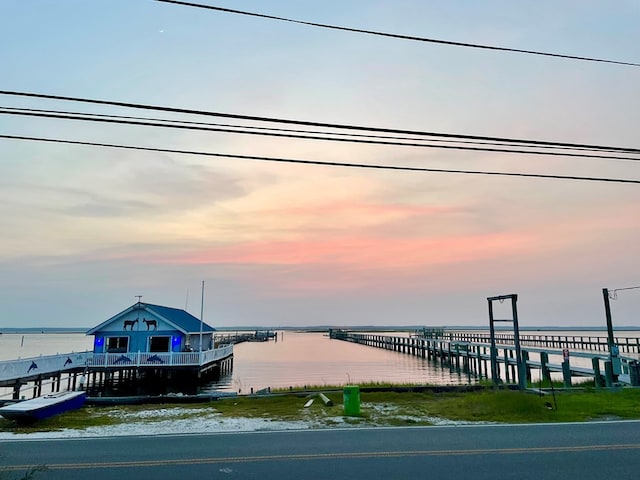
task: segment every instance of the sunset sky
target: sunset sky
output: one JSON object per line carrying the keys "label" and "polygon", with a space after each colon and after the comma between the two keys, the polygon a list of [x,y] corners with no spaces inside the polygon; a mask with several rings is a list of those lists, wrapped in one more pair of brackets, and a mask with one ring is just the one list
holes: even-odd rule
{"label": "sunset sky", "polygon": [[[338,325],[488,325],[487,296],[517,293],[522,326],[605,326],[602,290],[640,286],[640,184],[630,184],[327,167],[0,139],[0,327],[92,327],[133,304],[141,294],[143,301],[200,312],[201,282],[205,280],[204,320],[216,327]],[[640,67],[582,61],[399,40],[149,1],[113,0],[3,0],[0,6],[0,90],[42,93],[248,115],[409,130],[640,148]],[[438,39],[640,63],[640,1],[558,1],[516,2],[510,1],[338,0],[312,1],[204,0],[200,3],[314,22]],[[588,159],[333,142],[46,119],[0,114],[0,135],[19,135],[244,155],[369,164],[640,179],[640,164],[632,161]],[[0,95],[1,106],[166,118],[163,113]],[[612,307],[615,326],[640,325],[640,289],[619,291]],[[188,120],[229,123],[223,119],[193,117]]]}

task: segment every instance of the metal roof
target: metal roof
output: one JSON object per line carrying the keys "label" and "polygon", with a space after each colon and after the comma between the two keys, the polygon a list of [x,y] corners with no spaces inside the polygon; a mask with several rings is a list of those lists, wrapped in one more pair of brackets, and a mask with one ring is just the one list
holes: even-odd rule
{"label": "metal roof", "polygon": [[[201,328],[201,321],[197,318],[184,310],[175,308],[139,302],[135,304],[98,325],[87,331],[88,336],[92,334],[115,321],[134,310],[143,310],[156,315],[165,320],[179,330],[186,334],[199,333]],[[206,323],[202,322],[202,333],[210,333],[216,330]]]}
{"label": "metal roof", "polygon": [[[174,324],[186,333],[196,333],[200,331],[200,319],[181,309],[150,304],[145,304],[147,309],[159,315]],[[202,329],[203,332],[212,332],[216,329],[203,322]]]}

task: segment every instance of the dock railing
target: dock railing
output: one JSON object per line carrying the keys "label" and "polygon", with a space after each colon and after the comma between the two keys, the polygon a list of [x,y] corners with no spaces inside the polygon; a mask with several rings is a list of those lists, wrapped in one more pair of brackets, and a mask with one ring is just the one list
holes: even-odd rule
{"label": "dock railing", "polygon": [[46,375],[52,372],[64,372],[76,370],[85,367],[88,360],[93,354],[92,352],[78,352],[44,356],[40,356],[14,360],[0,361],[0,386],[5,386],[10,385],[19,379],[26,379],[42,375]]}
{"label": "dock railing", "polygon": [[106,353],[100,353],[90,354],[87,363],[87,367],[111,367],[134,366],[138,367],[157,366],[201,366],[229,356],[233,353],[233,345],[224,345],[217,348],[200,352],[174,352],[152,353],[148,352]]}
{"label": "dock railing", "polygon": [[92,367],[115,367],[132,366],[139,367],[162,366],[202,366],[230,356],[233,352],[233,345],[222,345],[217,348],[200,352],[177,352],[155,353],[144,352],[110,353],[99,353],[87,352],[69,353],[5,361],[0,361],[0,386],[10,386],[18,380],[26,380],[40,376],[45,376],[57,373],[69,372]]}
{"label": "dock railing", "polygon": [[[515,346],[504,337],[496,341],[496,358],[498,365],[502,364],[493,379],[489,364],[492,359],[491,351],[492,347],[487,336],[476,334],[445,332],[437,337],[409,336],[400,336],[359,333],[333,329],[329,332],[332,338],[390,350],[445,362],[456,368],[474,373],[478,378],[491,378],[497,382],[511,383],[519,380],[518,363],[515,357]],[[524,370],[521,375],[526,375],[527,383],[532,383],[531,370],[535,369],[540,371],[545,380],[550,380],[551,372],[561,373],[565,386],[571,386],[571,377],[590,377],[594,379],[596,386],[612,386],[618,382],[640,387],[640,357],[628,355],[610,356],[608,352],[571,349],[565,346],[568,339],[564,337],[559,345],[563,348],[549,348],[543,343],[541,347],[526,346],[522,348]],[[577,337],[575,343],[576,347],[602,343],[588,340],[581,345]],[[529,357],[534,354],[539,356],[539,361]],[[635,345],[635,338],[626,344]],[[570,358],[583,359],[574,363]]]}

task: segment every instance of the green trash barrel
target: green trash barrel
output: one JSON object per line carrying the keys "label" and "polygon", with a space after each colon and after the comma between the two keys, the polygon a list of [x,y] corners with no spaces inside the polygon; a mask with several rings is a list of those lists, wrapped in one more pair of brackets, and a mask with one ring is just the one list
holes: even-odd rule
{"label": "green trash barrel", "polygon": [[344,413],[348,416],[360,416],[360,395],[359,386],[350,385],[344,387],[343,393]]}

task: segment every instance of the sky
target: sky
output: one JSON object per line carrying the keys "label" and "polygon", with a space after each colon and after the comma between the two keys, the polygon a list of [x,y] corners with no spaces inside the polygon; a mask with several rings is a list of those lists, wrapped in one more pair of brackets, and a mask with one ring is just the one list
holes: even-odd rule
{"label": "sky", "polygon": [[[605,327],[603,290],[640,286],[640,185],[403,171],[384,171],[292,164],[0,139],[0,327],[92,327],[132,305],[140,294],[145,302],[186,309],[215,327],[338,325],[488,325],[487,297],[517,293],[520,326]],[[0,89],[260,116],[399,129],[639,148],[640,68],[391,39],[143,0],[33,0],[3,0],[0,4]],[[640,63],[639,0],[563,2],[368,0],[305,2],[289,0],[202,0],[207,4],[315,22],[439,39]],[[634,162],[328,142],[0,115],[0,133],[246,155],[356,163],[640,179],[639,167]],[[163,113],[0,95],[0,106],[163,117]],[[614,326],[640,325],[640,289],[620,290],[611,304]],[[507,303],[496,306],[498,315],[508,314]]]}

